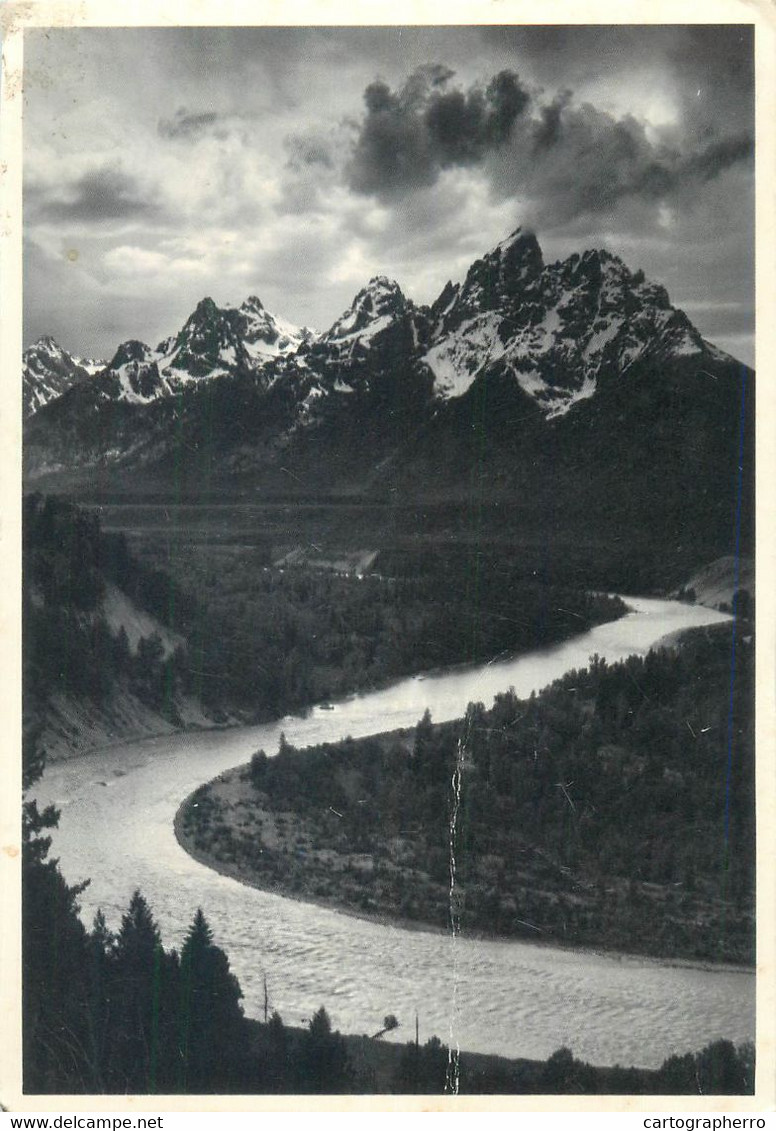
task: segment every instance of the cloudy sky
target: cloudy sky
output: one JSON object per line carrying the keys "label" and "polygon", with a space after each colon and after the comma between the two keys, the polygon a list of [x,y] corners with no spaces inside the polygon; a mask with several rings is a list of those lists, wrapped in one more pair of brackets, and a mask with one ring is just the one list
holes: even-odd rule
{"label": "cloudy sky", "polygon": [[133,336],[153,344],[177,330],[202,296],[230,304],[256,293],[270,310],[296,323],[326,329],[372,274],[388,274],[417,302],[432,301],[448,279],[461,279],[470,263],[519,225],[535,230],[548,261],[591,246],[606,247],[663,284],[706,336],[747,362],[753,359],[753,90],[751,34],[745,27],[511,27],[438,28],[49,29],[25,33],[25,345],[48,332],[74,353],[109,357],[119,342]]}

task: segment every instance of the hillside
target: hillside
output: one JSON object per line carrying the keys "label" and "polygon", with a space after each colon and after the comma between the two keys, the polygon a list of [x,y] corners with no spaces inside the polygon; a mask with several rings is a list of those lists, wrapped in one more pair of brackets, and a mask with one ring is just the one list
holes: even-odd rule
{"label": "hillside", "polygon": [[213,725],[213,720],[174,677],[184,649],[184,639],[168,625],[165,607],[176,587],[165,575],[146,569],[130,555],[124,541],[104,535],[95,516],[60,500],[33,495],[24,499],[24,729],[34,735],[52,762],[127,738],[169,732],[183,725]]}
{"label": "hillside", "polygon": [[[266,720],[432,668],[486,660],[503,653],[519,653],[564,639],[625,614],[621,599],[589,592],[570,578],[536,577],[527,563],[513,562],[507,554],[473,560],[468,551],[429,562],[382,560],[391,573],[339,571],[349,560],[335,557],[328,568],[311,569],[303,560],[289,564],[285,553],[275,566],[267,544],[230,547],[192,544],[190,531],[184,531],[188,551],[161,558],[134,552],[122,532],[102,530],[98,514],[59,499],[35,494],[25,498],[24,541],[25,711],[31,725],[45,724],[44,742],[51,755],[66,756],[116,740],[190,726]],[[472,566],[478,570],[477,590],[471,588]]]}

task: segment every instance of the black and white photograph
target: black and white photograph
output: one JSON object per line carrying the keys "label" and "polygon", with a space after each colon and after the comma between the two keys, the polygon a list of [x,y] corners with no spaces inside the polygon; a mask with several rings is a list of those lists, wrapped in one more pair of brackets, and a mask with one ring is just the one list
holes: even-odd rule
{"label": "black and white photograph", "polygon": [[3,379],[21,421],[21,1094],[32,1098],[159,1096],[277,1096],[492,1097],[754,1097],[758,1070],[755,697],[755,173],[756,19],[745,3],[728,23],[542,23],[503,3],[484,22],[217,26],[25,26],[21,102],[23,170],[23,356]]}

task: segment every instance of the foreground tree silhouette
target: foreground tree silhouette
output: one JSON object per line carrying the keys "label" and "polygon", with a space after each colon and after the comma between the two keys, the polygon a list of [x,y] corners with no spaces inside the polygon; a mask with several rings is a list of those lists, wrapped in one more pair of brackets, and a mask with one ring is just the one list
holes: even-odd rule
{"label": "foreground tree silhouette", "polygon": [[393,1077],[393,1091],[400,1094],[443,1094],[446,1090],[447,1075],[449,1062],[449,1049],[436,1036],[432,1036],[423,1047],[411,1041],[406,1045]]}
{"label": "foreground tree silhouette", "polygon": [[341,1034],[332,1031],[330,1019],[325,1008],[321,1007],[310,1020],[308,1030],[303,1036],[299,1053],[299,1091],[312,1094],[339,1093],[346,1091],[350,1076],[346,1046]]}
{"label": "foreground tree silhouette", "polygon": [[[86,885],[68,886],[58,869],[56,860],[48,859],[51,840],[44,832],[56,826],[59,814],[52,805],[40,812],[35,801],[24,801],[22,828],[22,958],[24,975],[22,984],[24,1089],[29,1092],[99,1091],[102,1083],[101,1072],[92,1039],[87,992],[88,945],[86,933],[77,915],[77,897]],[[28,729],[22,739],[23,787],[26,792],[41,776],[46,757],[36,729]]]}
{"label": "foreground tree silhouette", "polygon": [[281,1017],[277,1011],[273,1011],[266,1028],[268,1041],[266,1060],[266,1091],[272,1093],[279,1093],[288,1092],[292,1090],[289,1086],[291,1071],[287,1033]]}
{"label": "foreground tree silhouette", "polygon": [[175,1035],[175,994],[178,978],[178,962],[175,953],[165,954],[159,932],[146,901],[139,891],[135,891],[122,921],[116,943],[115,958],[112,964],[112,990],[117,1006],[114,1018],[113,1069],[113,1086],[123,1091],[154,1092],[170,1083]]}
{"label": "foreground tree silhouette", "polygon": [[198,908],[181,951],[178,1044],[180,1054],[179,1083],[183,1090],[216,1091],[241,1078],[245,1024],[240,1002],[242,995],[237,979],[231,974],[226,954],[213,943],[212,932],[201,909]]}
{"label": "foreground tree silhouette", "polygon": [[23,1041],[24,1083],[26,1091],[46,1093],[62,1091],[98,1091],[101,1086],[101,1072],[95,1056],[89,1020],[86,974],[88,954],[86,933],[77,916],[77,898],[83,887],[70,887],[58,871],[56,861],[47,859],[50,838],[36,836],[41,829],[52,825],[57,820],[53,811],[39,813],[34,805],[26,811],[22,853],[23,907],[22,911],[23,989],[24,1035]]}

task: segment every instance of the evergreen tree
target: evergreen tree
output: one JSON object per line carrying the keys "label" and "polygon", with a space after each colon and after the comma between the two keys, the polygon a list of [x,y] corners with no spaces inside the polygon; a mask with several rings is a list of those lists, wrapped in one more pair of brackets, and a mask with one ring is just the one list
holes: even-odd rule
{"label": "evergreen tree", "polygon": [[113,984],[117,1007],[114,1029],[113,1068],[113,1082],[119,1091],[155,1092],[159,1090],[168,1048],[164,1041],[170,1018],[163,1015],[164,1006],[169,1007],[170,983],[175,979],[177,962],[164,954],[158,929],[145,900],[139,891],[135,891],[121,923],[113,965]]}
{"label": "evergreen tree", "polygon": [[321,1007],[310,1020],[308,1030],[303,1037],[299,1053],[299,1079],[300,1091],[315,1094],[334,1094],[346,1091],[350,1073],[345,1043],[340,1034],[332,1031],[330,1019],[325,1008]]}
{"label": "evergreen tree", "polygon": [[289,1082],[290,1076],[288,1036],[280,1014],[274,1010],[267,1025],[267,1032],[268,1042],[266,1072],[267,1091],[271,1093],[282,1093],[290,1091]]}
{"label": "evergreen tree", "polygon": [[432,1036],[423,1047],[413,1042],[406,1045],[393,1078],[393,1090],[398,1093],[413,1094],[443,1094],[446,1089],[449,1060],[449,1049],[436,1036]]}
{"label": "evergreen tree", "polygon": [[112,1016],[111,967],[115,946],[115,936],[108,928],[101,908],[95,915],[92,931],[88,939],[88,996],[90,1035],[96,1064],[99,1069],[101,1091],[105,1090],[108,1067],[110,1037]]}
{"label": "evergreen tree", "polygon": [[184,943],[181,954],[181,963],[178,1047],[180,1051],[179,1085],[183,1091],[217,1091],[239,1077],[243,1053],[244,1020],[240,1004],[241,992],[236,978],[230,973],[228,960],[224,952],[214,944],[211,930],[202,911],[198,909]]}

